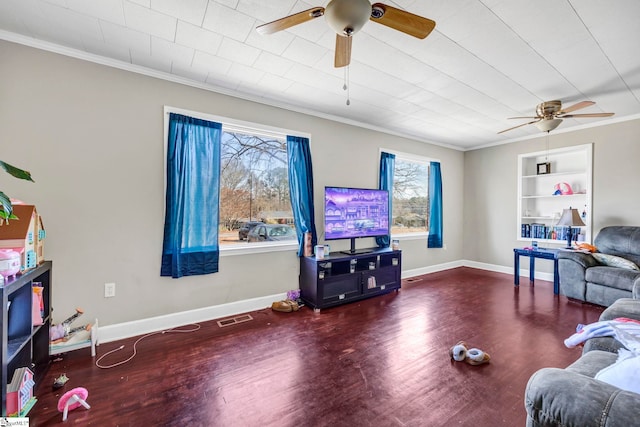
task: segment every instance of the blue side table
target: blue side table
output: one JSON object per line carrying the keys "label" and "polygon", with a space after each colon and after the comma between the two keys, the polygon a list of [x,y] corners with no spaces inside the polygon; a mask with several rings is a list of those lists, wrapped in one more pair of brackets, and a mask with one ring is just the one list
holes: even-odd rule
{"label": "blue side table", "polygon": [[554,269],[554,294],[559,294],[559,286],[558,263],[557,257],[558,249],[538,248],[535,250],[528,249],[514,248],[514,285],[519,287],[520,256],[526,256],[530,258],[530,273],[529,277],[532,284],[534,283],[535,267],[535,258],[539,258],[553,260],[554,264],[553,271]]}

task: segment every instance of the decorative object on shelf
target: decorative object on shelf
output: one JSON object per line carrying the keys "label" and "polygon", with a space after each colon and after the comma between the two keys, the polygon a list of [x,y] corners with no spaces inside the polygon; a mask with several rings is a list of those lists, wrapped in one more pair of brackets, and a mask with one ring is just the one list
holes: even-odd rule
{"label": "decorative object on shelf", "polygon": [[548,162],[544,162],[542,163],[538,163],[537,166],[537,173],[538,175],[547,174],[551,173],[551,164]]}
{"label": "decorative object on shelf", "polygon": [[16,275],[20,270],[20,253],[15,251],[12,249],[0,249],[0,276],[7,277],[11,277]]}
{"label": "decorative object on shelf", "polygon": [[561,217],[556,226],[568,226],[567,239],[567,244],[566,248],[569,249],[571,248],[572,235],[573,233],[572,227],[578,227],[587,225],[583,222],[577,209],[572,209],[571,207],[568,209],[564,209]]}
{"label": "decorative object on shelf", "polygon": [[45,236],[44,229],[42,225],[42,221],[34,205],[19,204],[14,202],[13,208],[13,212],[20,221],[11,221],[0,227],[0,248],[13,250],[20,253],[21,259],[20,271],[23,271],[31,269],[44,262],[43,253],[43,240]]}
{"label": "decorative object on shelf", "polygon": [[34,374],[28,367],[22,367],[14,371],[13,377],[11,383],[7,385],[6,410],[8,416],[19,417],[25,417],[37,400],[33,394],[33,390],[35,386]]}
{"label": "decorative object on shelf", "polygon": [[68,412],[77,408],[81,406],[85,407],[87,410],[90,409],[90,405],[86,401],[88,396],[88,392],[86,388],[81,387],[77,387],[62,395],[58,402],[57,409],[58,407],[58,411],[63,413],[62,421],[67,421]]}
{"label": "decorative object on shelf", "polygon": [[553,195],[570,195],[574,194],[572,188],[568,183],[564,182],[560,183],[556,183],[554,187],[554,191]]}

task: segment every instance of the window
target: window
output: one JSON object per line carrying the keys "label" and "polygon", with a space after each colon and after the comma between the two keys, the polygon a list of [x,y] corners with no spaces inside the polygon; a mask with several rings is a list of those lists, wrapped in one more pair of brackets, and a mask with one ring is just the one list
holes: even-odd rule
{"label": "window", "polygon": [[428,185],[430,159],[396,153],[395,162],[392,205],[392,224],[391,231],[392,235],[421,233],[426,234],[429,230],[428,220],[429,216],[429,202]]}
{"label": "window", "polygon": [[[288,174],[287,135],[306,135],[302,132],[277,128],[166,106],[165,111],[165,132],[168,132],[169,113],[175,113],[199,119],[221,123],[222,127],[220,159],[220,178],[218,242],[221,252],[231,248],[230,255],[274,250],[273,245],[281,246],[282,251],[298,244],[290,199]],[[251,233],[256,224],[264,224],[264,227]],[[165,134],[165,143],[169,135]]]}
{"label": "window", "polygon": [[220,246],[235,244],[243,241],[248,243],[286,241],[297,242],[289,193],[286,137],[265,132],[258,132],[238,126],[227,125],[223,123],[223,132],[221,145],[220,214]]}

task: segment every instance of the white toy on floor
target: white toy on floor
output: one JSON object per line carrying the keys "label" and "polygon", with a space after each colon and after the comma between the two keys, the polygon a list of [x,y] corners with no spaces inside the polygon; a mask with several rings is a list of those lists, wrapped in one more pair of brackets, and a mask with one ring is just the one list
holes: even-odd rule
{"label": "white toy on floor", "polygon": [[463,361],[471,365],[478,365],[490,362],[490,355],[487,353],[477,348],[468,348],[468,345],[464,341],[460,341],[449,350],[450,356],[452,360],[461,362]]}

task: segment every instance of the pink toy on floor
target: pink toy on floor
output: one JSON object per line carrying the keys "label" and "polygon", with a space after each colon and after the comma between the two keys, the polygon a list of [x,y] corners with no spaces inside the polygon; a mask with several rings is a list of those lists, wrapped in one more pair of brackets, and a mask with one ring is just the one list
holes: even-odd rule
{"label": "pink toy on floor", "polygon": [[86,388],[81,387],[77,387],[63,394],[59,399],[57,407],[58,411],[63,413],[63,421],[66,421],[68,413],[68,411],[73,410],[83,405],[86,409],[90,409],[90,405],[85,401],[88,396],[88,392]]}

